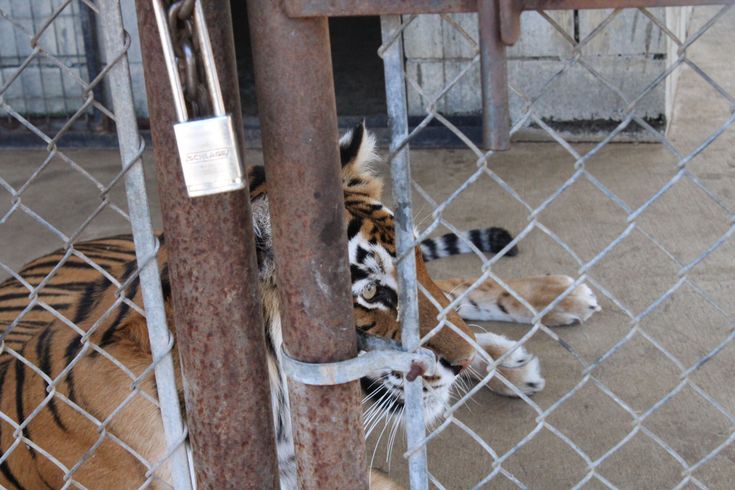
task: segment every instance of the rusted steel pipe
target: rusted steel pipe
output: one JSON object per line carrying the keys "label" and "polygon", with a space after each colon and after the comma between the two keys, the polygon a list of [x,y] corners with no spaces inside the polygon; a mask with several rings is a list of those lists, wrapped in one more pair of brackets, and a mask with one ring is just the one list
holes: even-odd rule
{"label": "rusted steel pipe", "polygon": [[[278,289],[280,297],[285,348],[292,358],[308,362],[334,362],[356,356],[356,336],[353,319],[339,154],[336,109],[327,19],[289,19],[281,9],[279,0],[260,0],[247,3],[254,61],[256,87],[271,216]],[[368,489],[368,481],[359,385],[357,381],[331,386],[309,386],[291,380],[289,387],[296,453],[299,488]]]}
{"label": "rusted steel pipe", "polygon": [[508,150],[510,146],[510,119],[509,110],[506,47],[501,38],[499,0],[479,0],[478,21],[479,25],[481,75],[482,108],[483,114],[483,146],[485,150]]}
{"label": "rusted steel pipe", "polygon": [[522,12],[522,4],[517,0],[499,0],[500,30],[500,36],[504,45],[508,46],[512,46],[519,40],[521,33],[520,16]]}
{"label": "rusted steel pipe", "polygon": [[[431,13],[445,13],[478,12],[478,5],[484,0],[412,0],[408,2],[404,0],[284,0],[284,7],[290,17],[353,16],[366,16]],[[581,9],[623,8],[733,4],[735,0],[514,0],[522,10],[558,10]]]}
{"label": "rusted steel pipe", "polygon": [[[244,488],[264,489],[278,487],[275,440],[265,355],[265,345],[257,267],[248,192],[241,191],[188,199],[179,162],[172,124],[176,121],[171,90],[165,69],[160,42],[150,0],[136,0],[152,135],[169,265],[178,346],[183,368],[188,423],[198,487],[207,489]],[[205,1],[204,6],[227,110],[232,114],[241,150],[244,142],[229,8],[228,3]]]}

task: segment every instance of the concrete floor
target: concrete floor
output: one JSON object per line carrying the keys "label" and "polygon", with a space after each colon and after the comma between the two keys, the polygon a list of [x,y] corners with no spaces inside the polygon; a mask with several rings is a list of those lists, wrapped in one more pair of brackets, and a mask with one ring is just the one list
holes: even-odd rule
{"label": "concrete floor", "polygon": [[[598,465],[596,472],[617,488],[640,489],[674,488],[682,479],[682,465],[645,433],[653,434],[680,456],[687,466],[695,464],[735,434],[735,390],[732,379],[735,356],[735,340],[689,376],[689,381],[708,394],[729,416],[725,416],[699,395],[693,385],[682,383],[682,373],[734,333],[735,300],[735,242],[731,239],[686,274],[692,284],[680,288],[640,321],[636,335],[586,376],[585,367],[601,357],[633,328],[631,318],[597,288],[603,310],[583,325],[556,329],[555,333],[580,356],[582,364],[546,333],[535,334],[526,346],[541,359],[547,387],[532,399],[543,412],[559,404],[542,418],[523,401],[503,398],[482,389],[457,417],[501,455],[522,444],[501,466],[531,489],[573,488],[589,472],[587,461],[567,444],[572,441],[589,460],[595,462],[631,434],[629,441]],[[636,317],[677,282],[679,266],[645,236],[652,236],[681,263],[691,262],[731,228],[735,198],[735,127],[731,127],[687,167],[730,210],[728,214],[687,178],[680,181],[636,219],[637,228],[588,273]],[[539,215],[539,222],[549,228],[585,262],[592,259],[628,227],[626,213],[583,178],[570,187]],[[606,147],[586,164],[587,170],[634,211],[676,174],[676,161],[662,145],[614,144]],[[489,167],[533,207],[538,206],[574,173],[574,159],[558,144],[516,144],[511,151],[494,159]],[[731,116],[729,105],[689,68],[681,73],[674,123],[668,137],[683,154],[690,153]],[[451,205],[443,217],[461,229],[499,224],[516,233],[528,224],[528,210],[484,175]],[[492,458],[459,426],[451,426],[429,445],[429,470],[447,488],[470,488],[491,471]],[[437,202],[442,202],[477,169],[470,151],[413,152],[413,176]],[[520,242],[520,255],[500,261],[495,270],[504,278],[550,273],[576,274],[576,264],[563,248],[537,229]],[[735,12],[731,12],[687,52],[690,57],[730,93],[735,93],[735,65],[723,66],[722,60],[733,59],[724,46],[735,46]],[[708,488],[732,489],[735,485],[735,446],[731,444],[692,474]],[[436,277],[476,276],[481,261],[475,257],[457,257],[430,266]],[[645,418],[636,434],[633,417],[611,398],[618,397],[639,418],[674,389],[678,392]],[[489,322],[484,327],[518,340],[529,327]],[[416,221],[428,227],[432,207],[415,195]],[[398,441],[390,467],[392,476],[404,477],[406,464],[398,457],[405,445]],[[515,488],[513,483],[500,474],[484,488]],[[716,10],[703,8],[695,13],[694,26],[700,25]],[[643,336],[650,336],[681,363],[679,367]],[[383,440],[375,456],[387,471]],[[520,442],[544,421],[546,426],[527,443]],[[584,488],[605,488],[601,482],[593,479]],[[589,151],[593,145],[574,145],[579,152]],[[715,300],[724,311],[719,312],[704,298]]]}
{"label": "concrete floor", "polygon": [[[733,333],[735,306],[735,241],[731,238],[687,274],[692,284],[682,286],[637,325],[638,331],[618,351],[589,373],[583,370],[623,338],[634,326],[627,314],[597,288],[603,310],[583,325],[554,330],[581,358],[581,364],[560,343],[540,332],[526,346],[540,357],[547,385],[533,400],[542,411],[559,404],[542,419],[523,401],[499,397],[483,389],[456,416],[501,455],[513,449],[542,422],[548,424],[504,461],[502,467],[531,489],[571,488],[587,474],[587,462],[567,444],[571,441],[593,462],[607,453],[636,428],[633,417],[610,398],[615,395],[639,417],[674,389],[679,391],[648,416],[627,442],[597,467],[596,473],[618,488],[641,489],[673,488],[682,478],[682,465],[650,437],[674,450],[688,466],[696,463],[735,434],[735,422],[705,401],[691,384],[682,383],[682,370],[691,366]],[[638,218],[636,229],[588,273],[634,315],[638,315],[677,282],[677,264],[645,235],[654,237],[675,258],[684,264],[699,256],[732,226],[732,217],[689,180],[683,178]],[[584,179],[570,187],[538,217],[583,260],[591,259],[627,228],[627,214]],[[611,144],[589,161],[585,168],[632,209],[638,208],[676,173],[676,161],[662,145]],[[492,159],[490,167],[530,205],[536,207],[574,173],[574,161],[558,144],[519,143],[509,152]],[[66,233],[71,233],[98,202],[95,188],[56,158],[23,196],[23,202]],[[691,151],[731,115],[728,105],[689,68],[682,73],[671,140],[683,153]],[[528,211],[484,175],[449,207],[444,218],[460,228],[503,226],[516,233],[528,224]],[[430,472],[447,488],[469,488],[488,474],[493,459],[459,427],[453,424],[428,446]],[[435,200],[442,201],[476,170],[470,151],[414,151],[412,155],[414,177]],[[503,278],[559,272],[576,275],[576,263],[558,244],[536,229],[521,242],[519,256],[501,260],[494,270]],[[735,128],[731,127],[689,165],[689,170],[731,210],[735,208]],[[18,212],[0,227],[0,262],[12,267],[61,245],[60,240]],[[735,94],[735,65],[723,66],[722,61],[733,59],[727,48],[735,45],[735,10],[691,48],[688,55],[731,94]],[[735,413],[735,386],[732,382],[735,340],[687,378],[729,414]],[[731,489],[735,484],[735,445],[730,445],[692,472],[694,477],[710,488]],[[12,185],[22,184],[46,155],[40,151],[3,151],[0,175]],[[71,151],[67,154],[104,183],[114,176],[119,164],[111,151]],[[457,257],[430,265],[436,277],[476,275],[480,261],[472,257]],[[385,435],[376,452],[375,462],[399,481],[405,481],[404,443],[398,436],[390,464],[385,464]],[[98,236],[125,231],[125,223],[112,212],[107,210],[86,229],[84,237]],[[519,339],[529,327],[489,322],[482,327]],[[431,207],[416,195],[415,212],[419,225],[428,226]],[[484,488],[514,488],[514,484],[500,475]],[[654,339],[681,363],[679,367],[643,336]],[[10,205],[7,195],[0,191],[0,216]],[[124,196],[120,188],[113,190],[112,200],[124,206]],[[694,23],[700,23],[712,9],[699,10]],[[584,488],[604,488],[602,482],[592,479]],[[256,164],[262,157],[254,150],[246,158]],[[723,310],[716,310],[705,298],[715,300]],[[588,151],[592,145],[576,145],[577,151]]]}

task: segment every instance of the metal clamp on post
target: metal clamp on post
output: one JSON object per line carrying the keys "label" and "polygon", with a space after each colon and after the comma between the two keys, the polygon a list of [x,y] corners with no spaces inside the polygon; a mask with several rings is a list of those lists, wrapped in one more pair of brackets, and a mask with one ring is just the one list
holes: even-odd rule
{"label": "metal clamp on post", "polygon": [[354,358],[342,361],[327,363],[310,363],[297,360],[288,355],[284,348],[283,352],[282,365],[285,373],[291,380],[310,385],[330,385],[346,383],[357,380],[372,372],[383,370],[397,371],[403,373],[408,381],[412,381],[419,376],[430,376],[436,374],[436,356],[430,349],[420,348],[415,352],[407,352],[402,349],[400,343],[368,334],[358,332],[358,347],[363,353]]}

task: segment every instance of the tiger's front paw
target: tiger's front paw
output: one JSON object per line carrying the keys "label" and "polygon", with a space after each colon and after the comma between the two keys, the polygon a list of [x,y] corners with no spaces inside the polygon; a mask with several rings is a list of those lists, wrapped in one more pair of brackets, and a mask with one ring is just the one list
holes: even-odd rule
{"label": "tiger's front paw", "polygon": [[[519,396],[519,391],[525,395],[530,396],[544,389],[545,385],[545,380],[541,374],[540,363],[537,357],[531,356],[527,362],[521,366],[513,367],[502,365],[497,368],[498,375],[494,376],[487,385],[494,392],[504,396],[515,397]],[[508,383],[513,384],[512,388]]]}
{"label": "tiger's front paw", "polygon": [[[595,313],[601,310],[596,297],[590,287],[585,284],[580,284],[573,290],[562,300],[547,314],[543,317],[543,323],[549,326],[561,326],[584,322]],[[547,304],[555,299],[570,287],[573,283],[574,279],[565,275],[559,275],[555,276],[547,276],[551,288],[549,301],[542,305],[538,305],[541,309],[545,308]]]}
{"label": "tiger's front paw", "polygon": [[[518,397],[520,392],[528,396],[540,391],[545,387],[545,381],[541,374],[540,363],[537,357],[531,354],[522,346],[516,347],[517,342],[500,335],[487,332],[476,334],[477,343],[494,359],[503,359],[496,368],[496,375],[492,377],[488,384],[488,388],[497,393],[505,396]],[[475,372],[480,378],[484,377],[492,368],[482,357],[478,355],[472,365]],[[508,383],[512,384],[515,388],[511,387]],[[513,351],[506,355],[509,350]]]}

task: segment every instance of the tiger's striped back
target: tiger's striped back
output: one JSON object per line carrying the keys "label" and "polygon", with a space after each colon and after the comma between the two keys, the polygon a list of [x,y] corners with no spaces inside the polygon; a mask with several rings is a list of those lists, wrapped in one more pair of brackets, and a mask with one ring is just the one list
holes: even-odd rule
{"label": "tiger's striped back", "polygon": [[22,279],[10,278],[0,284],[0,330],[6,346],[19,350],[33,336],[56,317],[52,310],[70,320],[85,316],[85,308],[89,307],[91,293],[94,285],[104,281],[112,284],[106,276],[122,281],[131,264],[135,265],[135,250],[131,235],[120,235],[113,237],[76,244],[70,252],[60,249],[28,263],[18,274]]}
{"label": "tiger's striped back", "polygon": [[[28,263],[15,277],[0,283],[0,329],[3,341],[0,359],[0,411],[22,428],[20,432],[9,423],[0,424],[0,449],[6,459],[0,465],[0,483],[7,488],[60,488],[64,483],[64,472],[51,459],[55,459],[68,469],[84,459],[94,445],[94,463],[82,464],[71,477],[80,482],[107,481],[112,488],[137,488],[145,482],[147,469],[133,453],[139,454],[153,462],[163,450],[163,441],[130,439],[127,421],[146,419],[129,415],[133,413],[147,414],[150,419],[148,433],[160,433],[153,380],[150,376],[138,385],[140,394],[126,401],[131,392],[133,379],[143,373],[150,363],[144,318],[137,307],[142,305],[137,281],[134,244],[129,234],[75,244],[71,250],[58,250]],[[130,475],[125,481],[107,477],[101,473],[105,467],[121,469],[116,474]],[[105,436],[100,443],[100,430],[104,420]],[[127,450],[115,440],[122,441],[134,451]],[[107,420],[121,406],[120,414]],[[83,335],[90,335],[86,344]],[[118,287],[125,283],[124,292]]]}

